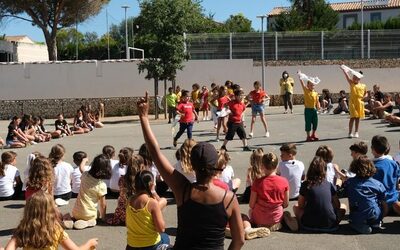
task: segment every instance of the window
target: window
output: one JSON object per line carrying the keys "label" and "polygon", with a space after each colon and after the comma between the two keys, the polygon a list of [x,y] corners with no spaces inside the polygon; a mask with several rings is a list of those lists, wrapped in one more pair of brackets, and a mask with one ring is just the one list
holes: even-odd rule
{"label": "window", "polygon": [[357,14],[350,14],[346,15],[343,15],[343,29],[347,29],[349,27],[354,23],[357,22]]}
{"label": "window", "polygon": [[371,13],[370,16],[370,21],[372,22],[377,21],[381,21],[381,13],[379,12],[374,12],[376,13]]}

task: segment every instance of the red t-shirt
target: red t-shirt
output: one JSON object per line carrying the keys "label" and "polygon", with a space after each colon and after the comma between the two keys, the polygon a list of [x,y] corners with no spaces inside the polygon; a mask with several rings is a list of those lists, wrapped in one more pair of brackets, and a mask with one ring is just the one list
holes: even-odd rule
{"label": "red t-shirt", "polygon": [[267,203],[274,204],[282,204],[285,196],[285,192],[289,190],[289,186],[288,182],[286,178],[279,176],[276,175],[272,176],[268,176],[258,179],[254,180],[253,184],[250,191],[257,193],[257,198]]}
{"label": "red t-shirt", "polygon": [[214,185],[219,187],[227,191],[229,191],[229,186],[223,181],[219,179],[213,179],[213,183]]}
{"label": "red t-shirt", "polygon": [[235,101],[230,101],[228,104],[228,106],[231,111],[231,112],[229,115],[229,121],[235,123],[241,123],[242,121],[242,114],[246,108],[246,106],[244,103]]}
{"label": "red t-shirt", "polygon": [[263,103],[263,99],[266,95],[266,92],[260,89],[259,91],[255,90],[251,91],[250,93],[251,99],[252,97],[252,102],[255,104],[261,104]]}
{"label": "red t-shirt", "polygon": [[187,102],[185,103],[182,102],[178,104],[177,109],[181,114],[182,114],[179,122],[182,123],[188,123],[193,122],[194,118],[193,112],[195,109],[194,105],[190,102]]}
{"label": "red t-shirt", "polygon": [[227,96],[223,96],[223,97],[218,98],[218,110],[222,110],[222,107],[223,109],[225,105],[229,102],[229,98]]}

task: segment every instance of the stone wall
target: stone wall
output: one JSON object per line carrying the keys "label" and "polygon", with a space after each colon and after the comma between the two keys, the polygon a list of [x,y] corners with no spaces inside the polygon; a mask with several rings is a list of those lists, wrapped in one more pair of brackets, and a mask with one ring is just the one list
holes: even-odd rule
{"label": "stone wall", "polygon": [[[24,114],[40,115],[46,118],[55,118],[59,113],[63,113],[65,117],[69,118],[74,116],[77,110],[83,105],[91,104],[93,110],[97,110],[100,103],[104,103],[105,111],[105,116],[118,116],[137,115],[136,103],[140,97],[123,97],[121,98],[87,98],[67,99],[27,100],[5,101],[4,100],[0,101],[0,119],[9,119],[16,115],[20,116]],[[150,97],[150,112],[154,113],[154,98]]]}

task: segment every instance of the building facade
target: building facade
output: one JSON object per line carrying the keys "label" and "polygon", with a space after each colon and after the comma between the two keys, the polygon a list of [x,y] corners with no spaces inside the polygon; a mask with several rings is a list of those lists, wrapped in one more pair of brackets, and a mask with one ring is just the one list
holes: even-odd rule
{"label": "building facade", "polygon": [[5,36],[4,40],[0,40],[0,62],[33,62],[48,61],[49,59],[46,45],[36,43],[26,36]]}

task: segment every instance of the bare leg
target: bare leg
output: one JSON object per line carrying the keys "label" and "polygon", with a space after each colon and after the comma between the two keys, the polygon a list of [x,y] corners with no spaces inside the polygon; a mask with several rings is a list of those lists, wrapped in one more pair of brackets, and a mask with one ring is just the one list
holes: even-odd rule
{"label": "bare leg", "polygon": [[393,204],[393,208],[394,212],[398,215],[400,215],[400,201],[395,202]]}
{"label": "bare leg", "polygon": [[349,123],[349,134],[353,133],[352,132],[353,125],[355,118],[350,118]]}
{"label": "bare leg", "polygon": [[358,132],[359,128],[359,126],[360,118],[355,118],[355,132]]}
{"label": "bare leg", "polygon": [[297,204],[293,206],[293,211],[297,220],[298,220],[299,224],[300,224],[301,219],[304,213],[304,209],[300,208]]}
{"label": "bare leg", "polygon": [[260,118],[265,130],[266,133],[268,130],[267,123],[265,117],[266,116],[262,113],[261,115],[260,113]]}
{"label": "bare leg", "polygon": [[254,125],[254,124],[256,120],[256,115],[252,115],[251,123],[250,128],[250,133],[253,133]]}

